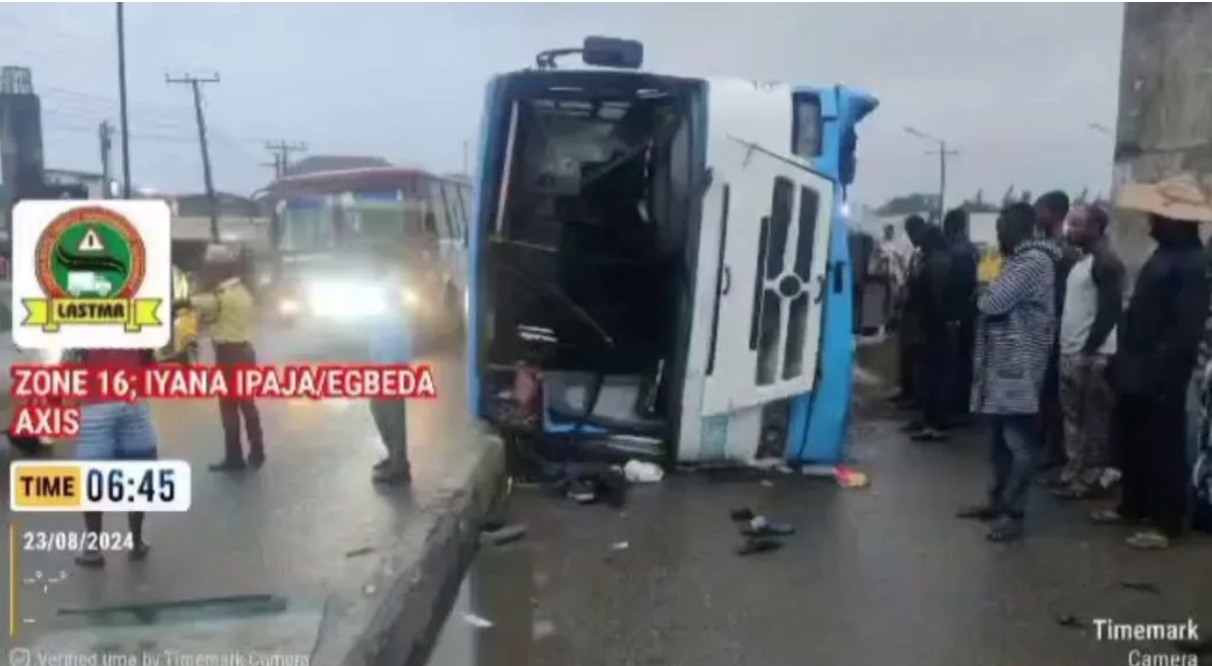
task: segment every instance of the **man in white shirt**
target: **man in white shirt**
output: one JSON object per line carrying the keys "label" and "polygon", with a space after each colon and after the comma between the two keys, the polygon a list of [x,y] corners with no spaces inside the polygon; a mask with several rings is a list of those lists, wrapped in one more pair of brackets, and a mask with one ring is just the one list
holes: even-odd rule
{"label": "man in white shirt", "polygon": [[1067,464],[1053,493],[1062,498],[1081,499],[1103,494],[1119,476],[1110,466],[1109,432],[1113,403],[1113,393],[1106,376],[1107,361],[1116,351],[1116,328],[1122,311],[1125,267],[1110,247],[1105,235],[1108,218],[1106,211],[1094,206],[1079,206],[1072,211],[1067,220],[1069,241],[1083,253],[1070,271],[1067,280],[1059,333],[1059,364],[1060,400],[1064,421]]}

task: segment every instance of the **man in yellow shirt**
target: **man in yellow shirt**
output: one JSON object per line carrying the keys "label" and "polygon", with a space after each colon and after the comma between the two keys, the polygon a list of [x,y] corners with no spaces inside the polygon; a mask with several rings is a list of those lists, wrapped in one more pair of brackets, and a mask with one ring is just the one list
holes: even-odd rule
{"label": "man in yellow shirt", "polygon": [[[220,281],[212,291],[192,296],[188,299],[189,305],[197,310],[204,321],[209,323],[209,332],[214,344],[216,365],[229,368],[233,366],[256,364],[256,353],[251,341],[255,314],[255,305],[252,293],[242,281],[239,263],[234,256],[223,248],[212,248],[207,257]],[[264,464],[265,456],[261,423],[258,409],[254,401],[227,397],[219,398],[220,415],[224,432],[225,453],[223,460],[210,466],[212,471],[238,471],[250,466],[255,469]],[[249,452],[246,462],[241,441],[241,420],[248,440]],[[234,378],[229,378],[229,383],[234,383]]]}

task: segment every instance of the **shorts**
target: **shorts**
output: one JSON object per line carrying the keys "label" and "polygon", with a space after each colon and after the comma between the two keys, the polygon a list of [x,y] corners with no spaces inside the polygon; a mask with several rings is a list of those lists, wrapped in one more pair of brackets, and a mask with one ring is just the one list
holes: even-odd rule
{"label": "shorts", "polygon": [[80,460],[155,460],[158,456],[157,435],[152,421],[150,404],[146,402],[105,402],[82,405],[80,428],[76,444],[76,458]]}

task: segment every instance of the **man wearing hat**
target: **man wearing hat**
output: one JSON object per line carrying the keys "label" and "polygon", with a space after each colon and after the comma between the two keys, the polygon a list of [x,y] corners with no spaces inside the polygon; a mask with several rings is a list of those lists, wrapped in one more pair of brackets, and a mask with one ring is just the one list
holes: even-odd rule
{"label": "man wearing hat", "polygon": [[[198,310],[202,318],[209,323],[211,337],[214,343],[216,365],[229,367],[257,363],[251,336],[255,312],[254,297],[241,278],[242,270],[239,254],[229,247],[213,244],[206,252],[206,261],[218,282],[212,291],[189,297],[188,305]],[[224,458],[209,467],[214,471],[225,472],[242,470],[249,466],[256,469],[265,463],[265,454],[260,416],[255,403],[250,399],[220,397],[219,402],[220,417],[224,433]],[[241,442],[241,421],[247,434],[249,452],[246,460]]]}
{"label": "man wearing hat", "polygon": [[1207,188],[1195,176],[1185,174],[1152,183],[1134,183],[1123,188],[1116,207],[1145,214],[1151,235],[1158,245],[1139,272],[1128,308],[1119,327],[1119,345],[1109,373],[1116,396],[1113,426],[1119,437],[1123,495],[1117,509],[1097,511],[1091,517],[1100,523],[1127,523],[1142,527],[1127,542],[1136,548],[1164,548],[1183,533],[1187,517],[1190,470],[1186,441],[1186,392],[1195,364],[1209,306],[1208,262],[1199,237],[1199,223],[1212,223],[1212,199]]}

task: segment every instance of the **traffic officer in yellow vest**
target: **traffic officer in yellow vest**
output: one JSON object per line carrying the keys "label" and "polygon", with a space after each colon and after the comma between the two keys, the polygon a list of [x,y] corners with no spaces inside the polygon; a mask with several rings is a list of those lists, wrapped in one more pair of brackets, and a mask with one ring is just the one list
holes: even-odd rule
{"label": "traffic officer in yellow vest", "polygon": [[[214,344],[216,366],[229,368],[239,365],[256,364],[256,356],[252,341],[255,312],[253,295],[241,278],[239,256],[230,248],[215,244],[208,249],[206,259],[208,267],[217,282],[212,290],[187,298],[188,305],[198,311],[203,321],[208,323],[209,335]],[[240,471],[250,466],[255,469],[264,464],[266,458],[260,417],[255,401],[222,396],[219,400],[220,416],[224,433],[224,458],[209,467],[214,471]],[[241,424],[242,420],[250,451],[246,460],[241,440]],[[234,385],[234,378],[229,377],[229,384]]]}

